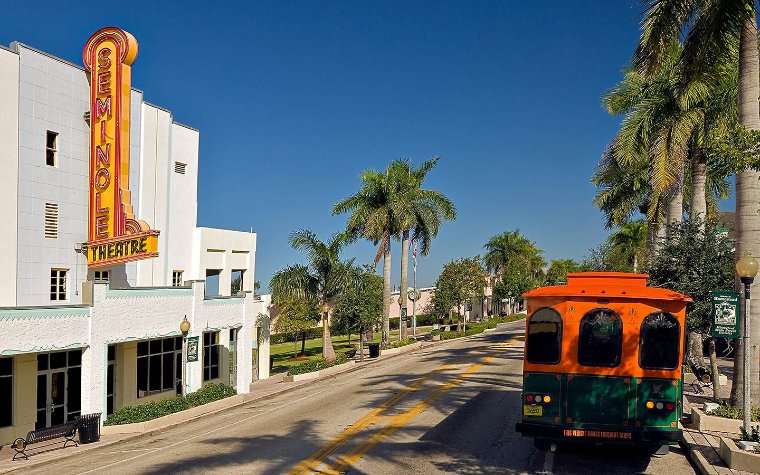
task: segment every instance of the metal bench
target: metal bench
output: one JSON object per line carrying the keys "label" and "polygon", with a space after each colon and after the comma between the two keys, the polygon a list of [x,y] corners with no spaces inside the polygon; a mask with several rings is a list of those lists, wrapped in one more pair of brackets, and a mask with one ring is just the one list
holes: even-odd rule
{"label": "metal bench", "polygon": [[688,365],[696,379],[691,383],[692,388],[696,394],[704,394],[705,392],[703,388],[711,388],[712,376],[710,371],[703,367],[698,367],[689,360]]}
{"label": "metal bench", "polygon": [[28,461],[28,456],[25,451],[29,445],[40,442],[47,441],[59,438],[65,438],[64,449],[70,441],[76,446],[80,445],[74,439],[80,421],[76,420],[38,430],[30,431],[25,438],[16,438],[11,446],[16,452],[11,460],[15,460],[19,455]]}

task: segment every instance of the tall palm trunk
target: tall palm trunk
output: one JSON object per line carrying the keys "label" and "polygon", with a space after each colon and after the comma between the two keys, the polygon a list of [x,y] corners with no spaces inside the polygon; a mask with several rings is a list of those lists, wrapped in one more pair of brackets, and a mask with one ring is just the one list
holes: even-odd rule
{"label": "tall palm trunk", "polygon": [[695,148],[692,154],[691,165],[691,185],[690,216],[691,219],[698,218],[700,221],[700,229],[705,230],[706,208],[706,158],[704,152],[699,148]]}
{"label": "tall palm trunk", "polygon": [[329,322],[329,312],[326,305],[323,305],[323,318],[322,322],[323,326],[323,339],[322,354],[324,359],[332,363],[334,363],[336,359],[336,355],[332,343],[331,338],[331,334]]}
{"label": "tall palm trunk", "polygon": [[[675,225],[681,223],[683,214],[683,191],[680,178],[668,197],[667,216],[667,222],[668,226]],[[666,239],[669,241],[671,237],[669,228],[666,226]]]}
{"label": "tall palm trunk", "polygon": [[401,308],[399,325],[400,331],[400,338],[406,338],[407,334],[407,321],[401,321],[401,316],[403,316],[403,309],[407,309],[407,298],[408,276],[408,261],[409,239],[409,230],[404,230],[402,235],[401,266],[400,292],[399,299],[400,308]]}
{"label": "tall palm trunk", "polygon": [[[706,163],[705,156],[702,150],[696,147],[690,151],[691,159],[691,187],[690,210],[690,219],[700,219],[700,228],[703,232],[705,228],[706,208]],[[697,331],[693,330],[689,332],[688,357],[692,363],[698,367],[704,367],[703,348],[704,335]],[[711,354],[711,361],[714,361],[715,355]],[[714,349],[714,344],[711,344],[709,348]]]}
{"label": "tall palm trunk", "polygon": [[391,257],[390,242],[388,242],[384,250],[383,257],[383,301],[382,342],[385,346],[389,341],[389,334],[390,330],[389,325],[389,318],[391,294]]}
{"label": "tall palm trunk", "polygon": [[[760,130],[760,110],[757,102],[760,94],[757,29],[754,8],[752,14],[743,24],[740,37],[739,82],[738,101],[740,123],[750,130]],[[754,256],[760,256],[760,215],[756,212],[760,206],[760,173],[752,170],[746,170],[736,175],[736,217],[737,231],[736,258],[740,257],[745,252],[750,252]],[[740,338],[735,347],[734,366],[734,380],[731,397],[733,403],[738,407],[742,407],[743,403],[744,368],[743,361],[744,351],[750,351],[750,397],[752,405],[760,405],[760,362],[758,358],[758,344],[760,340],[760,302],[750,304],[751,315],[750,348],[744,348]],[[760,279],[756,279],[753,287],[755,297],[760,290],[758,283]],[[741,285],[737,277],[736,287],[741,293]],[[743,324],[740,335],[744,335]]]}

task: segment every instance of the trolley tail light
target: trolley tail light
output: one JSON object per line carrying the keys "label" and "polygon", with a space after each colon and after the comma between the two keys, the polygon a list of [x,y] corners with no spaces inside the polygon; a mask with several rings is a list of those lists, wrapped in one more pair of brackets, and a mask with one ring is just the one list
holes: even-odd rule
{"label": "trolley tail light", "polygon": [[665,409],[668,411],[673,411],[675,407],[675,405],[671,402],[669,402],[665,404]]}
{"label": "trolley tail light", "polygon": [[528,394],[526,397],[526,401],[530,403],[532,403],[534,400],[534,396],[532,394]]}

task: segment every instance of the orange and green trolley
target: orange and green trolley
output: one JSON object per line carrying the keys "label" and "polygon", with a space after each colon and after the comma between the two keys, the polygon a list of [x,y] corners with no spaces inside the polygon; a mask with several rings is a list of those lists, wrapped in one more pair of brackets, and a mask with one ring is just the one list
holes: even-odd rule
{"label": "orange and green trolley", "polygon": [[545,447],[551,442],[574,441],[662,445],[677,440],[680,435],[679,423],[682,412],[682,366],[686,305],[690,297],[667,289],[647,287],[647,275],[626,273],[576,273],[568,275],[567,285],[539,288],[525,293],[527,309],[523,371],[522,418],[517,424],[517,431],[535,439],[536,445]]}

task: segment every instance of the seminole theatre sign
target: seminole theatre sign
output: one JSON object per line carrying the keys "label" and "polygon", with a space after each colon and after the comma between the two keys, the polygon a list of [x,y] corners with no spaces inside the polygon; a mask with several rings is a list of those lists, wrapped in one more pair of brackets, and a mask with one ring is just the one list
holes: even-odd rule
{"label": "seminole theatre sign", "polygon": [[118,28],[106,27],[93,34],[87,42],[83,51],[84,64],[90,73],[90,182],[90,206],[87,257],[89,267],[101,267],[158,256],[158,230],[152,230],[146,222],[136,219],[132,208],[129,181],[131,66],[137,55],[137,42],[132,35]]}

